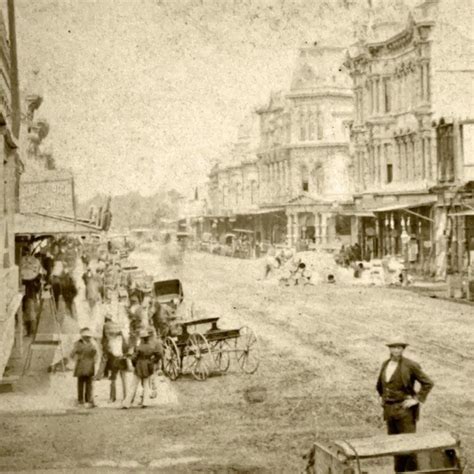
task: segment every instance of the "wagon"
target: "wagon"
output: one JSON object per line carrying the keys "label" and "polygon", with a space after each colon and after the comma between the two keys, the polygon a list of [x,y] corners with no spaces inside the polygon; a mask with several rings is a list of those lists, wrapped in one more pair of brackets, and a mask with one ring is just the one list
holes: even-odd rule
{"label": "wagon", "polygon": [[428,432],[420,433],[393,435],[383,435],[347,440],[340,440],[332,442],[315,442],[307,457],[307,463],[305,471],[308,474],[394,474],[393,456],[415,456],[417,464],[416,470],[409,471],[413,473],[459,474],[464,471],[465,466],[461,456],[461,447],[459,438],[455,434],[447,432]]}
{"label": "wagon", "polygon": [[238,329],[220,329],[217,325],[219,318],[214,317],[184,322],[179,324],[180,332],[178,336],[167,337],[164,341],[163,371],[171,380],[175,380],[182,374],[189,373],[197,380],[203,381],[212,373],[224,373],[229,369],[232,355],[242,371],[249,374],[255,373],[259,365],[256,334],[246,325]]}
{"label": "wagon", "polygon": [[180,279],[170,279],[168,280],[159,280],[153,282],[153,294],[155,299],[161,304],[167,304],[171,303],[176,300],[180,303],[182,302],[184,297],[183,289]]}

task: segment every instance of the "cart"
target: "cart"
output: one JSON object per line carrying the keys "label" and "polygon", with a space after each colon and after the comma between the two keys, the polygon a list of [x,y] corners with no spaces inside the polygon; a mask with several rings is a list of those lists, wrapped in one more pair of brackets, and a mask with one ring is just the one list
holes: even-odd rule
{"label": "cart", "polygon": [[183,288],[180,279],[170,279],[168,280],[153,281],[153,295],[156,300],[161,304],[169,304],[175,301],[182,302],[184,297]]}
{"label": "cart", "polygon": [[371,437],[322,443],[316,441],[307,457],[308,461],[305,472],[311,474],[394,474],[393,456],[416,455],[418,465],[414,473],[459,474],[463,472],[464,468],[460,453],[460,441],[456,435],[448,432],[428,432],[422,433],[391,435],[383,435]]}
{"label": "cart", "polygon": [[190,373],[197,380],[201,381],[206,380],[211,373],[224,373],[230,368],[232,354],[242,371],[248,374],[253,374],[258,369],[259,363],[256,334],[246,325],[238,329],[220,329],[217,325],[219,318],[215,317],[184,322],[179,324],[179,335],[167,337],[164,342],[163,372],[172,380],[176,380],[181,374]]}

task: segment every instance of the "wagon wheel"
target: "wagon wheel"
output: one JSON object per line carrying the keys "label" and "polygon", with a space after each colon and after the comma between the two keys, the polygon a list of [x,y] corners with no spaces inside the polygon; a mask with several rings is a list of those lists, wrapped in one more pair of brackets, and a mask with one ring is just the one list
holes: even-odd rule
{"label": "wagon wheel", "polygon": [[180,353],[178,348],[175,342],[171,337],[167,337],[164,342],[163,367],[163,371],[167,377],[174,381],[179,377],[180,371]]}
{"label": "wagon wheel", "polygon": [[189,366],[190,371],[195,379],[201,381],[205,380],[208,376],[212,367],[212,352],[206,339],[201,333],[194,333],[189,336],[184,349],[184,357],[192,358],[193,359]]}
{"label": "wagon wheel", "polygon": [[248,374],[252,374],[255,373],[259,366],[260,360],[259,361],[257,338],[253,330],[247,326],[244,326],[239,329],[240,336],[235,340],[236,358],[239,365],[242,371]]}
{"label": "wagon wheel", "polygon": [[230,347],[226,340],[222,341],[218,341],[213,345],[212,349],[212,353],[216,370],[220,372],[226,372],[230,365],[230,356],[229,351]]}

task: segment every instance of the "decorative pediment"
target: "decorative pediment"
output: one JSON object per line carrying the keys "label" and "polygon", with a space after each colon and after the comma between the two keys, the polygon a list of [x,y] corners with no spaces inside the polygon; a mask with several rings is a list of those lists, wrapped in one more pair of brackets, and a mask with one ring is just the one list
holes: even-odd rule
{"label": "decorative pediment", "polygon": [[313,205],[318,203],[319,202],[306,194],[302,194],[290,200],[287,204],[290,205],[302,206],[309,205]]}

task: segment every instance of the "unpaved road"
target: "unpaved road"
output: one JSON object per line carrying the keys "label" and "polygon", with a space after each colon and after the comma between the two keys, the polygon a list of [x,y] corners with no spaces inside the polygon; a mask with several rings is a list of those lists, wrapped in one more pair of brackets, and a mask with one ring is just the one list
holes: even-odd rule
{"label": "unpaved road", "polygon": [[[0,470],[55,467],[59,470],[108,463],[111,470],[151,465],[164,472],[298,472],[305,466],[302,457],[315,438],[345,438],[382,433],[384,428],[374,388],[378,370],[388,353],[383,341],[395,330],[405,332],[411,341],[406,355],[418,361],[436,384],[422,410],[419,430],[446,430],[459,432],[472,465],[474,461],[474,398],[472,388],[474,361],[473,307],[437,300],[400,290],[329,285],[310,287],[281,287],[261,281],[262,263],[230,259],[203,254],[190,254],[181,270],[186,302],[194,301],[196,312],[206,316],[220,316],[222,327],[250,326],[258,333],[261,364],[255,375],[241,374],[234,363],[227,375],[212,377],[205,382],[198,382],[186,377],[173,383],[178,395],[179,405],[142,410],[95,410],[82,414],[18,414],[1,417]],[[147,271],[161,274],[155,254],[138,254],[133,257]],[[247,403],[243,393],[250,387],[266,388],[267,398],[263,403]]]}

